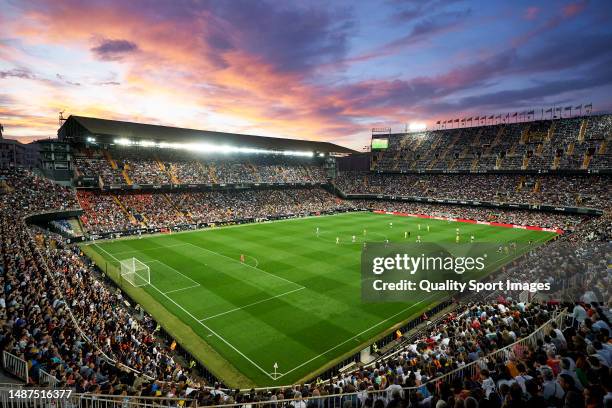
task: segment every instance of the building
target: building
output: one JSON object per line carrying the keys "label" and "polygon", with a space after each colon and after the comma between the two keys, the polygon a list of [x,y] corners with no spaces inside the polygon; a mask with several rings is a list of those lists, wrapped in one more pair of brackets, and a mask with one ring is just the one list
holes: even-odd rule
{"label": "building", "polygon": [[36,167],[38,154],[37,146],[32,143],[28,144],[24,144],[16,140],[0,138],[0,169],[17,168],[31,168]]}

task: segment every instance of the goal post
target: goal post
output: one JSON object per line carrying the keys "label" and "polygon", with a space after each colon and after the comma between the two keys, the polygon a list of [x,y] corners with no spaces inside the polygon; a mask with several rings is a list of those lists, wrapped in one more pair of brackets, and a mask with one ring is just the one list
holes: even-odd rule
{"label": "goal post", "polygon": [[136,287],[141,287],[150,284],[150,270],[149,266],[139,260],[135,258],[128,258],[120,261],[121,271],[121,278],[127,281],[131,284]]}

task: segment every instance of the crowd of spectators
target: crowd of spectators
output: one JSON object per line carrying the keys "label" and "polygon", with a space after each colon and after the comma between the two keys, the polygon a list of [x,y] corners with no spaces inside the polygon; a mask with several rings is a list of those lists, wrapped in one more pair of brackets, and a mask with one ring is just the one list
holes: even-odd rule
{"label": "crowd of spectators", "polygon": [[583,222],[591,219],[585,215],[571,215],[560,213],[540,212],[516,209],[509,210],[505,209],[458,205],[426,204],[415,202],[403,202],[383,200],[350,200],[359,208],[365,208],[373,210],[392,211],[410,214],[420,214],[435,217],[456,219],[455,218],[520,225],[528,225],[549,228],[557,228],[570,231],[574,230]]}
{"label": "crowd of spectators", "polygon": [[[447,407],[478,408],[540,407],[587,408],[609,407],[612,403],[610,324],[607,311],[598,304],[568,304],[514,301],[503,296],[492,300],[484,300],[461,305],[425,330],[414,340],[403,344],[400,350],[369,365],[338,375],[330,380],[268,391],[203,390],[193,395],[202,405],[233,404],[250,406],[259,403],[283,406],[282,399],[294,399],[288,406],[296,407],[415,408],[443,408]],[[554,318],[562,309],[570,311],[570,318]],[[435,379],[449,373],[455,373],[440,381]]]}
{"label": "crowd of spectators", "polygon": [[[309,188],[181,193],[127,193],[122,197],[93,193],[78,193],[40,178],[28,171],[0,172],[0,307],[0,348],[26,359],[34,381],[42,369],[59,379],[61,385],[96,394],[170,396],[195,398],[202,405],[229,403],[248,405],[261,400],[273,402],[286,398],[298,399],[290,404],[295,408],[335,406],[382,408],[413,407],[510,407],[527,406],[600,407],[612,405],[610,325],[608,311],[603,307],[610,299],[609,278],[605,263],[610,253],[609,248],[584,246],[594,240],[609,242],[609,217],[589,218],[522,211],[379,201],[341,201],[323,189]],[[244,392],[201,387],[173,356],[172,346],[155,336],[156,324],[145,312],[137,319],[119,291],[108,285],[76,247],[65,246],[61,238],[39,228],[26,226],[22,219],[26,214],[75,208],[88,202],[87,219],[97,212],[97,225],[102,225],[114,210],[141,223],[166,223],[152,215],[168,210],[183,219],[208,216],[211,211],[222,211],[207,221],[221,216],[253,218],[322,211],[351,207],[381,209],[438,216],[498,221],[575,229],[575,233],[561,239],[586,267],[586,273],[576,283],[576,305],[571,305],[572,320],[566,325],[549,325],[537,340],[512,349],[510,353],[495,352],[535,332],[566,304],[516,301],[507,296],[459,305],[441,321],[427,328],[423,334],[392,356],[326,381],[284,389]],[[540,248],[554,259],[547,268],[541,266],[542,252],[535,253],[506,271],[517,276],[528,272],[545,281],[570,277],[550,274],[553,270],[568,269],[564,249],[555,243]],[[430,380],[470,364],[477,368],[439,383]],[[403,387],[417,387],[413,392],[403,391]],[[347,396],[325,397],[343,393]]]}
{"label": "crowd of spectators", "polygon": [[151,184],[155,185],[176,184],[219,184],[242,183],[326,183],[326,177],[320,161],[315,158],[306,158],[277,155],[213,158],[188,152],[142,150],[130,148],[105,151],[105,156],[99,151],[88,149],[77,152],[75,158],[75,165],[78,176],[100,177],[103,183],[108,185],[127,184]]}
{"label": "crowd of spectators", "polygon": [[121,206],[119,202],[113,194],[109,193],[86,191],[88,190],[79,190],[77,193],[78,200],[84,213],[80,218],[83,224],[89,232],[104,233],[115,231],[129,230],[135,228],[139,225],[135,218],[131,218],[127,212]]}
{"label": "crowd of spectators", "polygon": [[90,263],[82,257],[78,247],[66,247],[58,236],[33,226],[27,227],[23,219],[28,214],[51,210],[73,209],[79,207],[74,191],[58,186],[27,171],[1,172],[2,188],[0,192],[0,306],[0,350],[5,350],[27,361],[31,378],[37,381],[41,369],[57,378],[60,386],[69,387],[81,392],[115,394],[126,393],[129,385],[132,393],[137,391],[141,395],[161,395],[172,391],[170,382],[185,381],[187,371],[174,361],[167,343],[154,337],[156,323],[144,312],[139,320],[133,316],[120,292],[106,285]]}
{"label": "crowd of spectators", "polygon": [[[318,187],[301,187],[288,189],[268,189],[224,190],[192,192],[101,193],[79,192],[78,197],[84,212],[81,220],[89,233],[115,232],[146,227],[153,228],[171,228],[177,226],[191,224],[208,224],[229,222],[239,220],[253,220],[295,215],[300,215],[358,208],[377,210],[394,211],[448,218],[461,218],[521,225],[530,225],[567,230],[574,230],[582,222],[592,220],[587,216],[513,209],[513,210],[471,206],[428,204],[409,202],[360,200],[342,200],[323,189]],[[609,232],[610,225],[600,221],[600,227]],[[589,231],[590,236],[600,229],[595,227]]]}
{"label": "crowd of spectators", "polygon": [[335,179],[336,184],[344,193],[355,194],[379,194],[423,197],[445,199],[538,204],[545,204],[602,208],[609,206],[609,191],[612,180],[611,176],[596,175],[578,176],[500,174],[393,174],[358,172],[344,172]]}
{"label": "crowd of spectators", "polygon": [[391,171],[423,169],[446,170],[490,170],[494,168],[509,170],[531,169],[538,170],[563,169],[612,169],[612,155],[609,150],[612,131],[612,115],[598,115],[589,117],[552,120],[543,120],[519,123],[504,123],[493,125],[444,129],[415,133],[388,135],[389,146],[386,150],[376,152],[376,170]]}
{"label": "crowd of spectators", "polygon": [[171,228],[175,226],[190,224],[208,224],[250,219],[264,219],[272,217],[307,214],[352,208],[352,202],[341,200],[319,187],[298,187],[300,188],[277,189],[222,190],[200,192],[173,192],[169,193],[153,192],[139,193],[127,192],[114,194],[108,193],[99,194],[95,193],[79,192],[79,199],[85,213],[81,218],[89,233],[101,233],[134,229],[143,227],[158,228]]}
{"label": "crowd of spectators", "polygon": [[153,184],[158,185],[171,183],[171,179],[169,173],[165,169],[161,163],[149,158],[128,158],[117,161],[119,168],[125,169],[126,173],[133,184]]}
{"label": "crowd of spectators", "polygon": [[255,190],[204,192],[192,194],[184,193],[172,198],[179,208],[192,222],[205,223],[225,222],[233,220],[250,219],[265,219],[271,217],[275,217],[316,213],[351,208],[350,203],[343,202],[322,188],[314,187],[305,187],[303,188]]}

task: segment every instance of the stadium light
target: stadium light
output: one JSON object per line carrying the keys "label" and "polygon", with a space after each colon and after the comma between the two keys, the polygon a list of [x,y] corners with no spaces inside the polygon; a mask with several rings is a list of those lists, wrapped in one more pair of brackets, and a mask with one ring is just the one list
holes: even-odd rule
{"label": "stadium light", "polygon": [[87,142],[94,143],[96,142],[96,139],[93,137],[87,137],[86,140]]}
{"label": "stadium light", "polygon": [[156,145],[157,144],[153,141],[143,140],[139,141],[137,141],[136,144],[140,146],[147,147],[152,147]]}
{"label": "stadium light", "polygon": [[414,132],[426,130],[427,127],[425,123],[418,122],[414,122],[409,124],[409,131]]}
{"label": "stadium light", "polygon": [[[157,142],[145,140],[140,140],[136,141],[125,138],[119,138],[114,140],[114,144],[125,146],[155,147],[163,149],[169,149],[186,150],[203,153],[211,153],[230,154],[234,153],[251,154],[281,154],[287,156],[314,157],[315,153],[311,151],[284,151],[232,146],[230,145],[222,145],[206,143],[181,143]],[[319,155],[323,158],[323,153]]]}
{"label": "stadium light", "polygon": [[120,138],[114,140],[114,143],[120,145],[131,145],[132,143],[132,141],[126,138]]}

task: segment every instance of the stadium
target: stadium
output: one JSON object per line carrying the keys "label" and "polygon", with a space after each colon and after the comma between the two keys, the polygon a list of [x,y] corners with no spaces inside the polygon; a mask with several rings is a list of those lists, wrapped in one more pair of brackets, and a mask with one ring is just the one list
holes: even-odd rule
{"label": "stadium", "polygon": [[[206,126],[178,125],[176,121],[141,120],[142,116],[75,106],[53,126],[53,133],[24,144],[13,132],[24,126],[4,106],[19,97],[0,94],[0,295],[0,407],[326,407],[330,408],[467,407],[612,407],[612,346],[610,317],[612,142],[612,114],[593,109],[593,103],[576,100],[542,106],[478,111],[396,127],[377,121],[365,126],[367,147],[359,149],[341,137],[305,137],[296,134],[205,130]],[[36,77],[3,69],[0,80],[32,80]],[[27,114],[27,126],[37,129],[36,116]],[[112,52],[131,48],[116,42]],[[105,60],[124,64],[123,55]],[[91,52],[110,52],[101,45]],[[222,91],[239,95],[237,87]]]}

